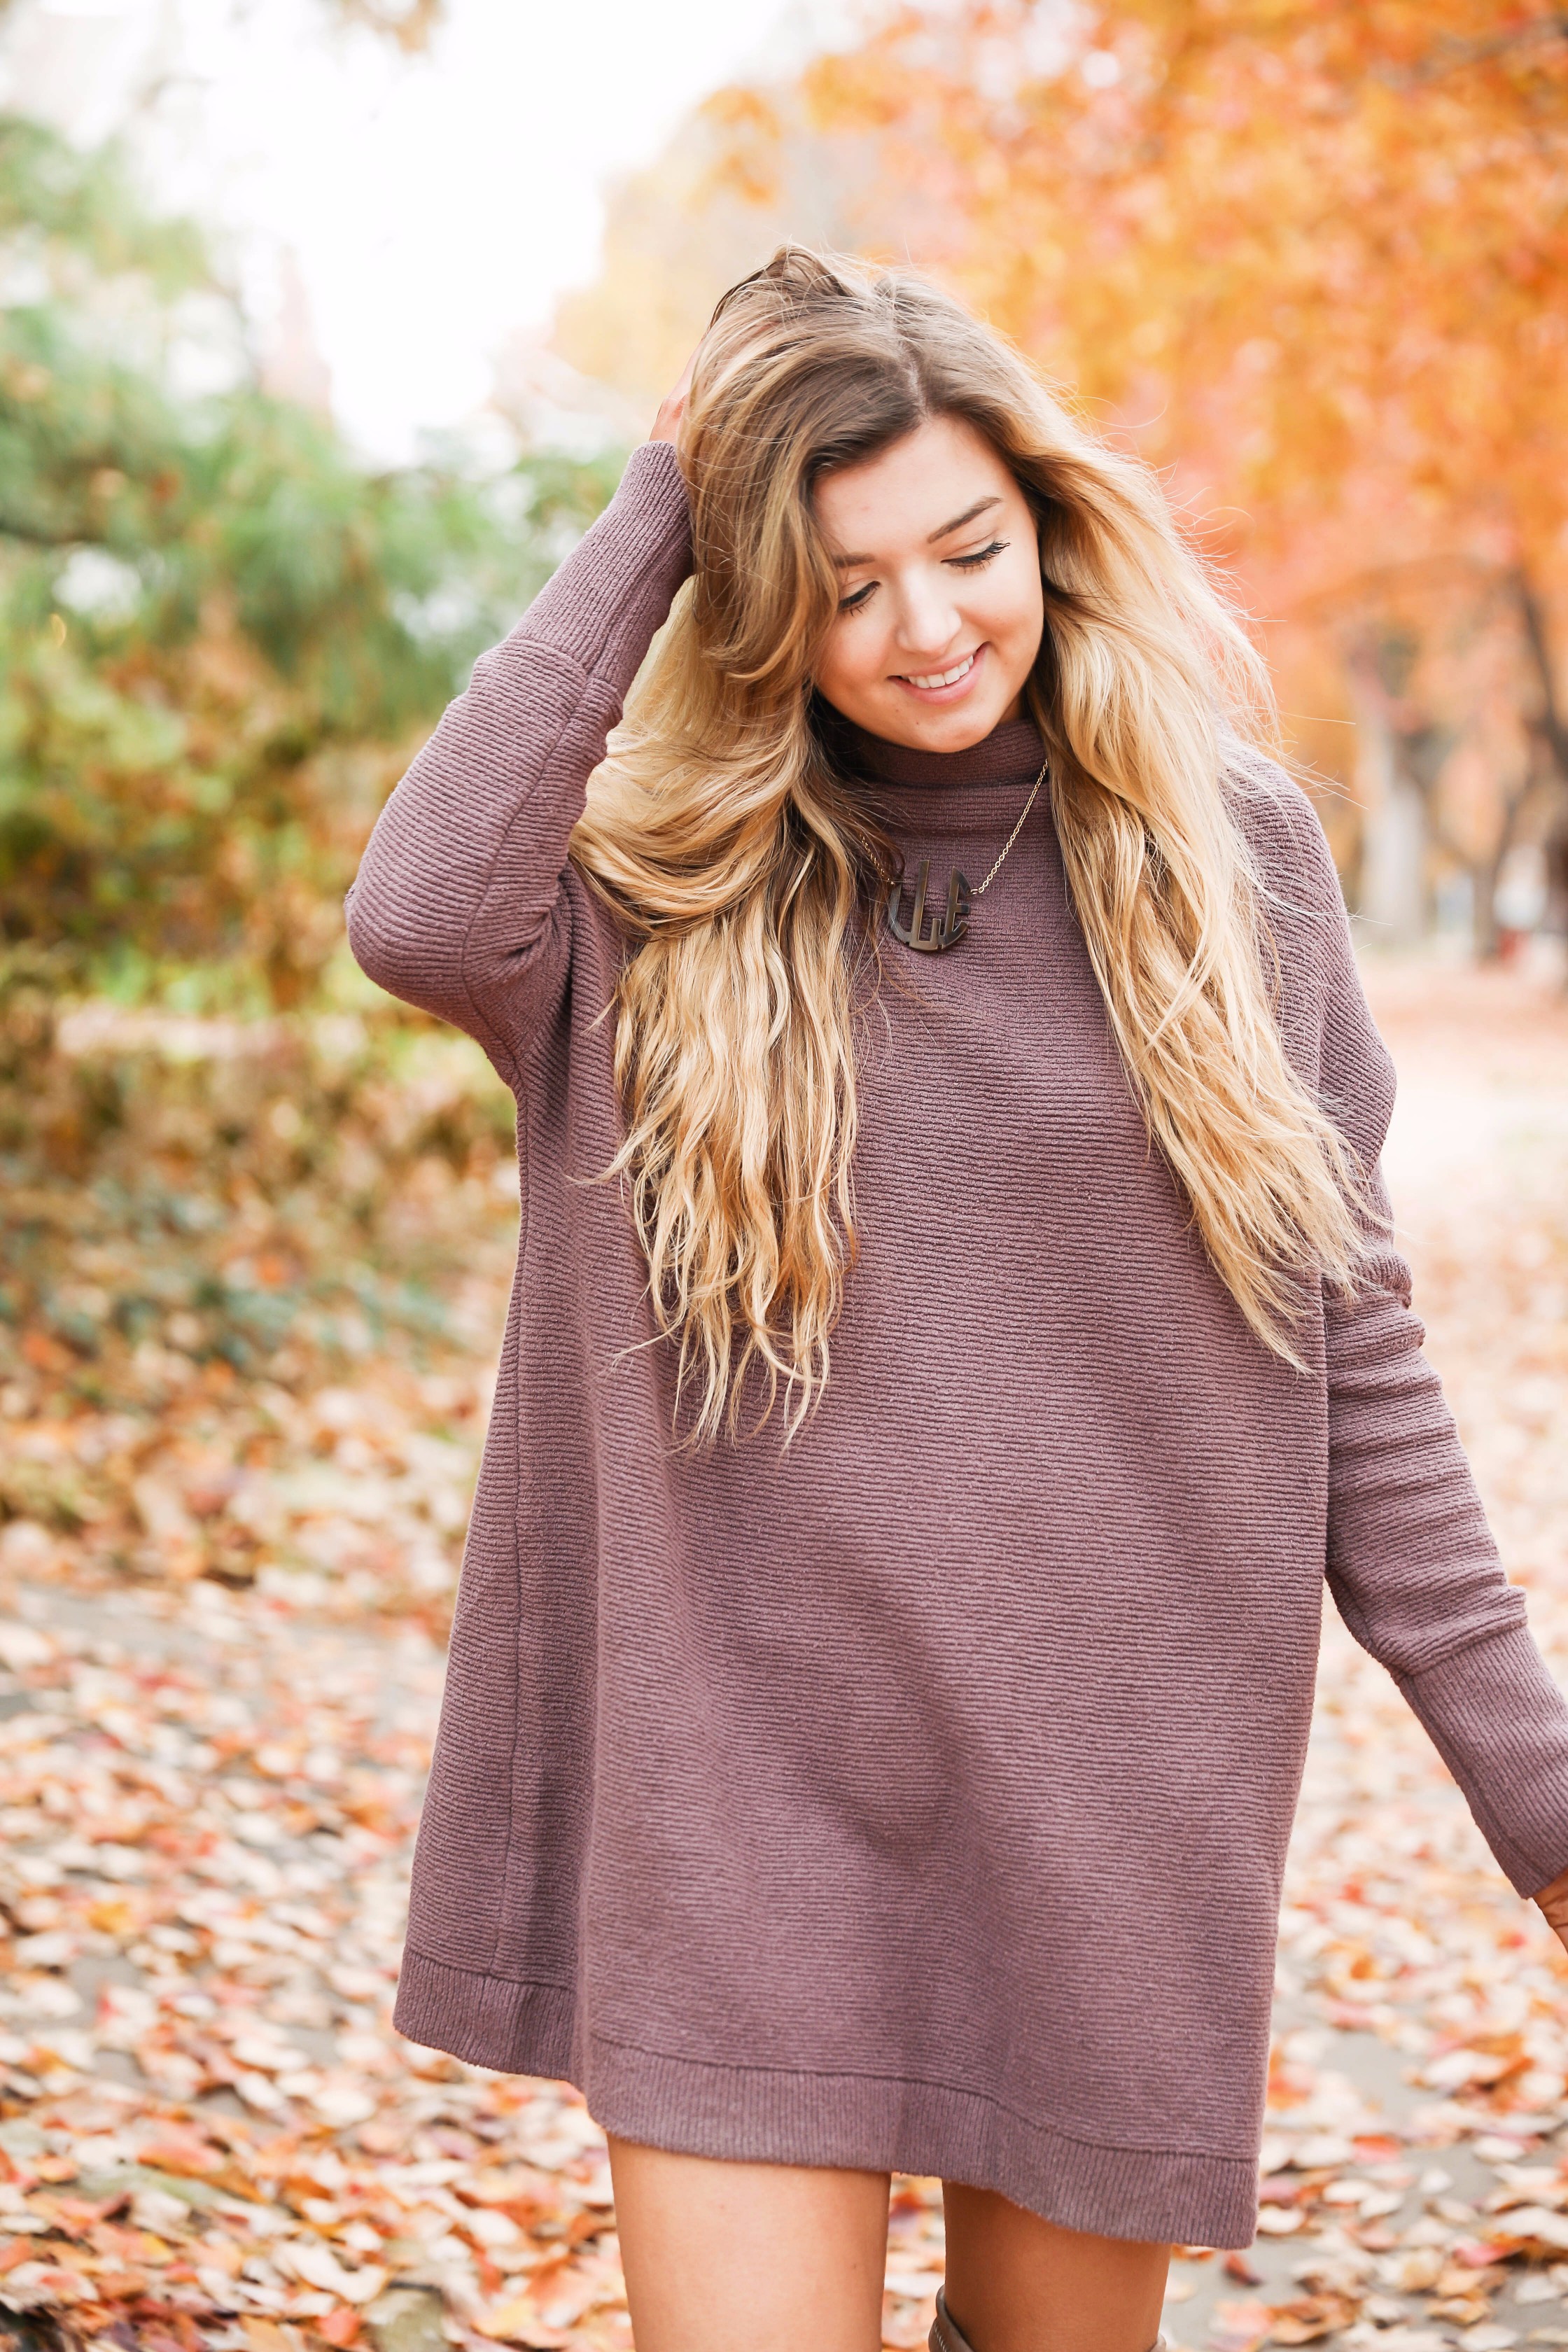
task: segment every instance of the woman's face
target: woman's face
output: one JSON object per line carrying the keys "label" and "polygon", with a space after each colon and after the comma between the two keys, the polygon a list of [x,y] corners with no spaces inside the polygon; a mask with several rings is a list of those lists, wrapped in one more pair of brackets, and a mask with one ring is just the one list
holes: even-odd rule
{"label": "woman's face", "polygon": [[1045,622],[1035,519],[1013,476],[984,438],[964,420],[947,416],[929,420],[868,460],[823,476],[816,487],[815,511],[840,574],[840,605],[814,677],[817,689],[840,714],[885,740],[941,752],[963,751],[1022,711],[1022,690],[1037,657]]}

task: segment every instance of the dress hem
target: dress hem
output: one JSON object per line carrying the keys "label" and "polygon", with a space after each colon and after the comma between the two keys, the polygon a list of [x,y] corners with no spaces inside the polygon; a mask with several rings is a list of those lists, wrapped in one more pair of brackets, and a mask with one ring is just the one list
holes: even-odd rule
{"label": "dress hem", "polygon": [[745,2065],[653,2052],[577,2028],[572,1987],[505,1979],[405,1952],[394,2022],[405,2038],[491,2070],[566,2081],[581,2091],[596,2123],[619,2137],[679,2152],[721,2158],[904,2172],[991,2189],[1061,2226],[1119,2238],[1232,2249],[1249,2246],[1257,2226],[1258,2160],[1178,2150],[1108,2146],[1023,2116],[987,2094],[921,2080]]}

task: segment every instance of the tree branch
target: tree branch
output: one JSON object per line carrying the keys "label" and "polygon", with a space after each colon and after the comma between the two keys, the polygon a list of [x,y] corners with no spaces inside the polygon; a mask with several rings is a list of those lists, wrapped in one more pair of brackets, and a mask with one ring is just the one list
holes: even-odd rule
{"label": "tree branch", "polygon": [[1418,64],[1404,69],[1385,68],[1382,77],[1393,87],[1405,88],[1417,87],[1469,66],[1489,62],[1513,52],[1550,43],[1568,41],[1568,15],[1559,13],[1487,39],[1446,41]]}
{"label": "tree branch", "polygon": [[[0,512],[0,539],[15,540],[36,547],[66,549],[100,543],[91,533],[63,527],[54,529]],[[4,9],[5,0],[0,0],[0,12]]]}
{"label": "tree branch", "polygon": [[1525,643],[1535,672],[1540,696],[1540,705],[1535,722],[1540,738],[1549,751],[1559,780],[1568,786],[1568,725],[1559,701],[1544,608],[1532,581],[1521,563],[1512,572],[1511,582],[1520,614]]}

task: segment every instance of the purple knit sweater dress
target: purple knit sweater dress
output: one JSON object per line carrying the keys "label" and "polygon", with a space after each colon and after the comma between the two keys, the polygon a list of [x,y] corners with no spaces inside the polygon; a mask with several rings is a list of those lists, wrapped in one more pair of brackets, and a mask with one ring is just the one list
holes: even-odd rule
{"label": "purple knit sweater dress", "polygon": [[[680,2151],[941,2175],[992,2188],[1065,2225],[1128,2237],[1240,2246],[1252,2236],[1280,1876],[1308,1735],[1324,1574],[1352,1632],[1394,1675],[1458,1780],[1502,1869],[1528,1895],[1568,1865],[1568,1714],[1498,1561],[1392,1246],[1357,1304],[1313,1318],[1302,1376],[1261,1348],[1205,1259],[1173,1179],[1147,1145],[1072,913],[1044,795],[956,951],[918,959],[897,946],[864,1045],[856,1181],[859,1239],[822,1406],[786,1453],[778,1429],[697,1455],[672,1448],[672,1351],[652,1338],[644,1263],[617,1188],[599,1182],[619,1133],[607,1005],[622,950],[615,922],[566,861],[566,844],[624,694],[689,563],[687,497],[671,449],[637,451],[614,503],[449,711],[381,816],[349,903],[353,951],[374,980],[475,1034],[517,1096],[522,1212],[518,1272],[465,1561],[396,2013],[405,2034],[489,2067],[572,2079],[612,2132]],[[1359,987],[1334,871],[1310,804],[1276,772],[1248,769],[1235,792],[1266,880],[1289,1054],[1369,1164],[1383,1144],[1394,1080]],[[1015,724],[951,758],[860,740],[868,781],[909,859],[984,872],[1016,819],[1041,756],[1033,730]]]}

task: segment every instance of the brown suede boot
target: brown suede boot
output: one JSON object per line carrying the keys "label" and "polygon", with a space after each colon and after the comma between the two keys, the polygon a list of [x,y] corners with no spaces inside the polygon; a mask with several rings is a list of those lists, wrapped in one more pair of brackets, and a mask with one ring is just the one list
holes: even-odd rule
{"label": "brown suede boot", "polygon": [[[936,2316],[928,2339],[929,2352],[973,2352],[973,2348],[953,2322],[946,2305],[944,2294],[939,2290],[936,2301]],[[1162,2331],[1150,2352],[1170,2352],[1168,2340]]]}

